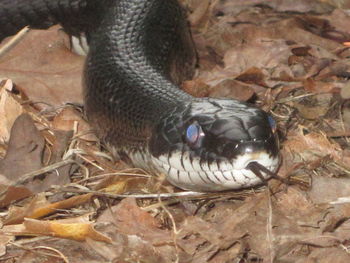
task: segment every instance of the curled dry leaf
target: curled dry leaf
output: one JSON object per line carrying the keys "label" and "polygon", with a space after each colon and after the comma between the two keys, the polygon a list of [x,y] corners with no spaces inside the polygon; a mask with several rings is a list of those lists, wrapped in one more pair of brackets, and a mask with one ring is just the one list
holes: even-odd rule
{"label": "curled dry leaf", "polygon": [[14,224],[18,224],[23,222],[24,218],[28,218],[37,219],[54,213],[63,209],[68,209],[85,203],[91,201],[92,194],[86,194],[72,197],[58,202],[52,203],[48,202],[43,194],[39,194],[31,200],[28,204],[23,207],[17,207],[13,206],[9,208],[9,213],[3,222],[6,225]]}
{"label": "curled dry leaf", "polygon": [[255,84],[267,87],[265,80],[266,77],[262,70],[256,67],[253,67],[248,69],[247,70],[236,77],[236,80],[238,80],[245,83]]}
{"label": "curled dry leaf", "polygon": [[108,237],[95,230],[92,223],[62,223],[59,221],[43,221],[32,219],[25,219],[24,223],[20,225],[11,225],[3,227],[2,232],[9,235],[20,236],[26,235],[45,236],[51,236],[74,240],[79,241],[83,241],[89,238],[98,241],[106,242],[107,243],[111,243],[111,239]]}
{"label": "curled dry leaf", "polygon": [[0,194],[1,192],[0,201],[0,207],[4,207],[15,201],[23,199],[32,195],[34,193],[25,187],[18,187],[8,186],[7,184],[5,185],[1,185],[0,188]]}

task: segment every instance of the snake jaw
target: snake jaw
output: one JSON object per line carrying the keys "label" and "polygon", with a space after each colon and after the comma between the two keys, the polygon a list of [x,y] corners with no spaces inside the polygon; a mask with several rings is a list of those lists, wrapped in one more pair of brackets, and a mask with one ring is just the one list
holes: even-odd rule
{"label": "snake jaw", "polygon": [[[271,173],[275,173],[278,169],[280,161],[279,157],[272,157],[265,153],[254,154],[254,159],[248,160],[244,160],[244,163],[248,162],[248,167],[243,167],[243,160],[247,158],[245,156],[238,162],[238,166],[236,168],[235,163],[226,161],[219,164],[219,167],[216,165],[212,165],[206,166],[210,169],[195,170],[199,166],[204,167],[200,164],[200,160],[192,160],[191,169],[186,170],[176,165],[178,159],[188,159],[185,157],[179,157],[180,153],[171,155],[173,156],[169,158],[162,156],[157,159],[153,159],[153,161],[158,168],[158,172],[163,173],[167,175],[167,180],[177,187],[187,190],[202,191],[222,191],[226,190],[248,188],[263,183],[262,179],[269,179],[272,175],[260,170],[260,174],[263,178],[257,176],[256,172],[249,168],[249,163],[254,162],[258,163],[268,169]],[[243,168],[238,168],[242,166]]]}

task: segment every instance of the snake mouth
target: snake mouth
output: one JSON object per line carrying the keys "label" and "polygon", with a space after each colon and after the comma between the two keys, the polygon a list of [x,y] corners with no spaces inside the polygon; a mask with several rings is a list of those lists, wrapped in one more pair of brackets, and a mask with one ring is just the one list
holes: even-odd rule
{"label": "snake mouth", "polygon": [[[178,187],[186,190],[205,191],[220,191],[246,188],[262,184],[276,173],[278,169],[280,162],[279,156],[272,156],[265,152],[261,152],[250,155],[239,156],[235,161],[223,160],[211,164],[209,163],[194,159],[190,161],[186,156],[179,158],[178,154],[172,154],[170,158],[162,156],[153,160],[158,168],[158,171],[167,175],[167,180]],[[182,160],[180,165],[178,160]]]}

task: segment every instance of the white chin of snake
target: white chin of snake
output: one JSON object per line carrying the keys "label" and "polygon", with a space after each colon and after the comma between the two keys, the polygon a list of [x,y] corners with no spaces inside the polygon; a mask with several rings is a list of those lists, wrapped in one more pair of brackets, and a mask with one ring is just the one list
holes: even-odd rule
{"label": "white chin of snake", "polygon": [[[163,167],[158,171],[167,175],[167,180],[174,185],[186,190],[203,191],[220,191],[232,189],[239,189],[254,186],[263,183],[259,177],[246,167],[250,162],[257,162],[265,167],[273,173],[277,171],[279,164],[279,157],[273,158],[268,154],[264,152],[256,152],[237,157],[234,161],[230,162],[213,163],[209,165],[208,162],[200,162],[199,159],[193,159],[191,163],[188,155],[172,154],[168,159],[168,156],[160,156],[158,159],[152,158],[157,167]],[[271,176],[261,171],[262,176],[267,179]]]}
{"label": "white chin of snake", "polygon": [[87,42],[87,40],[84,34],[82,34],[79,36],[68,36],[62,31],[60,31],[64,40],[65,46],[72,52],[80,56],[85,56],[87,55],[89,50],[89,46]]}

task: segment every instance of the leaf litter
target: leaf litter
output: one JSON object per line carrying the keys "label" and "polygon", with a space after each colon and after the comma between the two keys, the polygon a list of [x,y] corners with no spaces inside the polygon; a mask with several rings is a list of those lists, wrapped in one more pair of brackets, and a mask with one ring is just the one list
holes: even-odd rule
{"label": "leaf litter", "polygon": [[218,1],[182,0],[188,11],[199,58],[199,67],[195,78],[184,83],[183,88],[194,96],[228,97],[253,102],[271,113],[278,122],[281,140],[281,152],[283,159],[278,175],[290,179],[291,186],[272,179],[268,185],[246,190],[203,194],[182,192],[166,182],[162,176],[152,176],[114,159],[98,141],[82,114],[81,77],[83,58],[71,53],[65,46],[57,26],[47,31],[32,30],[7,51],[1,54],[0,63],[0,198],[2,227],[0,231],[0,262],[232,262],[349,262],[350,174],[349,150],[350,120],[349,88],[350,20],[347,1],[321,1],[299,0],[268,1],[250,0]]}

